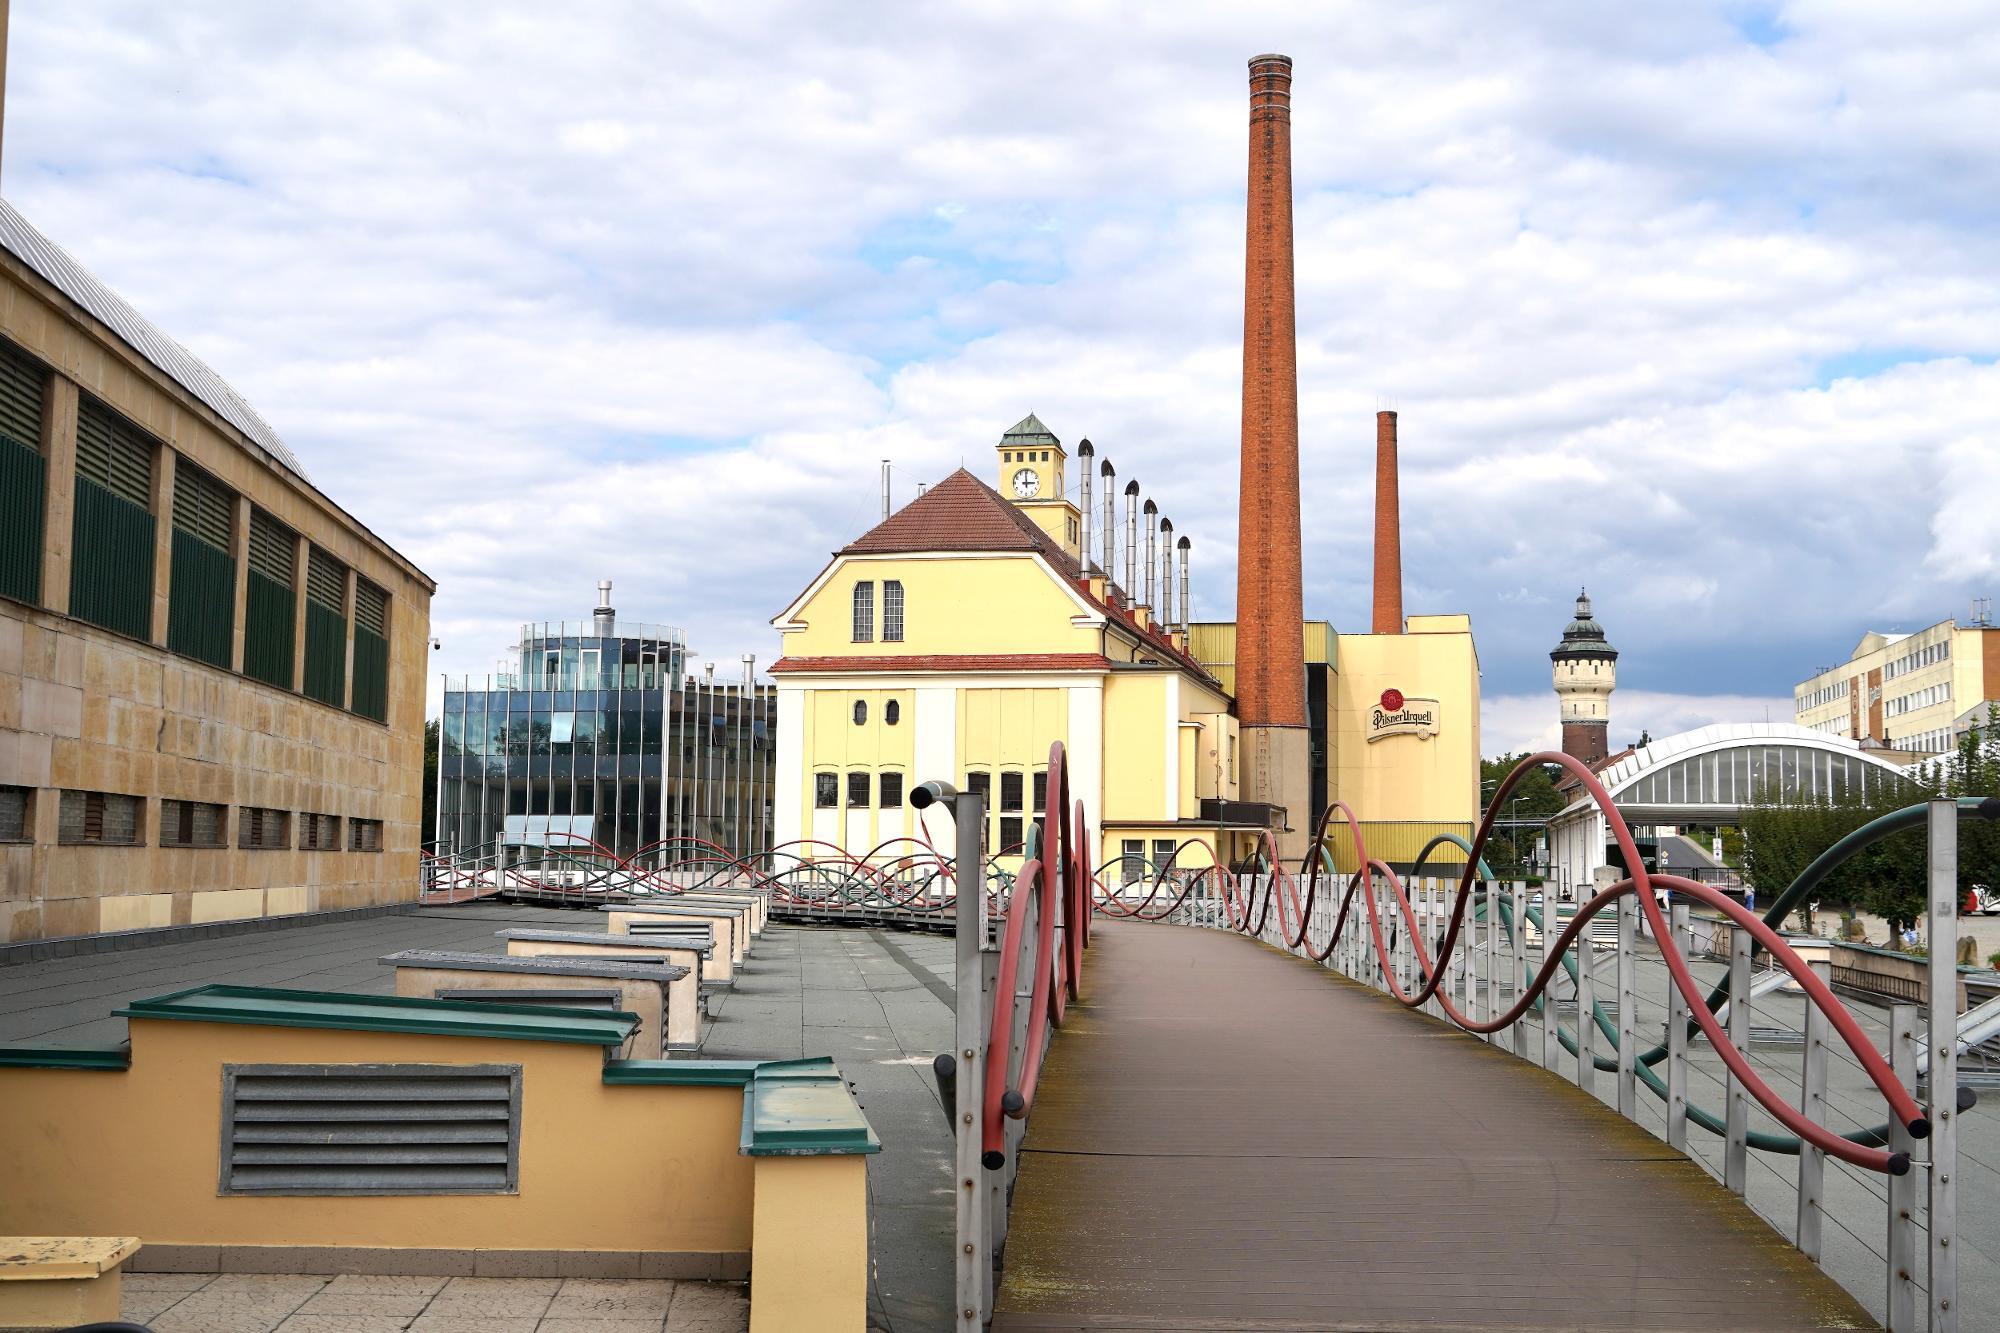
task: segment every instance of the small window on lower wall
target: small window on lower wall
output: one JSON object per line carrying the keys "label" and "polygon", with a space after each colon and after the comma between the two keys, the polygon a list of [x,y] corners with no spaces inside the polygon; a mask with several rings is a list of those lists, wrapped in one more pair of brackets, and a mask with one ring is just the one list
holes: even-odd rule
{"label": "small window on lower wall", "polygon": [[880,776],[880,807],[885,810],[901,808],[903,800],[903,773],[885,770]]}
{"label": "small window on lower wall", "polygon": [[348,850],[356,852],[381,852],[383,847],[382,839],[383,821],[356,818],[348,820],[350,832]]}
{"label": "small window on lower wall", "polygon": [[139,842],[143,799],[135,796],[101,792],[64,790],[60,799],[58,842],[65,845],[133,846]]}
{"label": "small window on lower wall", "polygon": [[240,848],[267,850],[290,848],[289,812],[264,807],[242,807],[238,819]]}
{"label": "small window on lower wall", "polygon": [[1004,816],[999,821],[999,848],[995,849],[996,854],[1005,855],[1020,855],[1023,849],[1024,835],[1024,821],[1019,816]]}
{"label": "small window on lower wall", "polygon": [[815,773],[815,809],[828,809],[837,808],[839,797],[839,783],[837,774],[829,772]]}
{"label": "small window on lower wall", "polygon": [[33,820],[33,788],[10,786],[0,786],[0,842],[31,842],[34,833]]}
{"label": "small window on lower wall", "polygon": [[227,807],[219,804],[171,799],[162,799],[158,845],[165,847],[196,848],[217,848],[226,846]]}
{"label": "small window on lower wall", "polygon": [[224,1067],[220,1193],[227,1195],[391,1195],[510,1194],[517,1193],[522,1073],[519,1065],[393,1065],[228,1065]]}
{"label": "small window on lower wall", "polygon": [[313,851],[323,851],[338,850],[340,846],[339,816],[309,812],[301,814],[300,850]]}
{"label": "small window on lower wall", "polygon": [[866,808],[869,804],[871,782],[869,773],[865,771],[858,771],[847,774],[847,803],[850,808]]}

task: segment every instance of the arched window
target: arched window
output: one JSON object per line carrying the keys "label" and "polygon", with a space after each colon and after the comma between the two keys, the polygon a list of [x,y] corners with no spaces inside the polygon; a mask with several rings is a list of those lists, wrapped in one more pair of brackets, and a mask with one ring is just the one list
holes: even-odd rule
{"label": "arched window", "polygon": [[874,584],[870,582],[860,582],[854,585],[852,607],[853,612],[852,637],[853,642],[872,642],[874,638]]}
{"label": "arched window", "polygon": [[859,726],[865,725],[867,718],[867,704],[865,700],[856,700],[853,706],[853,719],[854,725]]}
{"label": "arched window", "polygon": [[904,640],[904,588],[899,580],[886,580],[883,585],[882,641],[887,642],[900,642]]}
{"label": "arched window", "polygon": [[884,724],[893,726],[900,722],[900,706],[899,701],[893,699],[885,703],[883,718]]}

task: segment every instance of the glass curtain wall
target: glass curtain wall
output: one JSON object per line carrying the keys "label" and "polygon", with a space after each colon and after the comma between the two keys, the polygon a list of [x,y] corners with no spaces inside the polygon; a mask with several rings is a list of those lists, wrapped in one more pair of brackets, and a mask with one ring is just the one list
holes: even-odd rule
{"label": "glass curtain wall", "polygon": [[511,858],[565,845],[587,851],[583,838],[624,859],[669,840],[697,836],[737,854],[769,848],[775,689],[690,674],[681,632],[666,626],[597,620],[524,626],[511,671],[484,678],[446,678],[440,751],[437,845],[441,853],[487,851],[504,842]]}

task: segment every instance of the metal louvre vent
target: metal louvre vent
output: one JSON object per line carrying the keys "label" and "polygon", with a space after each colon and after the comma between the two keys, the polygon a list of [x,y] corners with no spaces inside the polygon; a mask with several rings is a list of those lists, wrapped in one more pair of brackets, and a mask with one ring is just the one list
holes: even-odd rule
{"label": "metal louvre vent", "polygon": [[356,593],[356,626],[379,637],[386,638],[387,606],[387,594],[375,585],[365,580],[357,580]]}
{"label": "metal louvre vent", "polygon": [[346,571],[344,564],[313,546],[309,554],[307,577],[307,595],[310,600],[327,609],[339,613],[344,611]]}
{"label": "metal louvre vent", "polygon": [[0,435],[28,448],[39,451],[45,389],[48,373],[46,369],[8,343],[0,343]]}
{"label": "metal louvre vent", "polygon": [[154,442],[151,437],[94,399],[86,397],[80,403],[76,437],[77,472],[122,498],[142,508],[150,507]]}
{"label": "metal louvre vent", "polygon": [[253,510],[249,544],[251,568],[287,588],[293,583],[294,555],[294,539],[290,531],[260,510]]}
{"label": "metal louvre vent", "polygon": [[398,1065],[227,1065],[224,1070],[220,1188],[222,1194],[363,1195],[509,1193],[517,1191],[521,1065]]}
{"label": "metal louvre vent", "polygon": [[226,488],[205,473],[181,460],[177,465],[174,480],[173,522],[176,529],[190,533],[226,553],[230,550],[232,495]]}

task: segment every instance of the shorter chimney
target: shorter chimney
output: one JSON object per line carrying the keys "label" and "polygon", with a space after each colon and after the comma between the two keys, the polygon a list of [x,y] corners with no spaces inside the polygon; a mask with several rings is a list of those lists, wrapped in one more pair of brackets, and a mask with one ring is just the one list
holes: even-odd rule
{"label": "shorter chimney", "polygon": [[1112,463],[1107,457],[1101,465],[1100,473],[1103,484],[1103,529],[1102,540],[1103,556],[1101,571],[1106,580],[1115,578],[1115,553],[1116,531],[1115,508],[1115,471]]}
{"label": "shorter chimney", "polygon": [[1185,534],[1178,539],[1180,554],[1180,611],[1178,622],[1184,633],[1191,632],[1191,620],[1189,596],[1189,555],[1192,541]]}
{"label": "shorter chimney", "polygon": [[1155,585],[1156,561],[1156,518],[1158,511],[1156,503],[1149,498],[1142,507],[1145,521],[1144,575],[1142,583],[1137,591],[1136,601],[1150,608],[1153,604],[1153,593]]}
{"label": "shorter chimney", "polygon": [[885,459],[881,461],[881,518],[886,521],[890,516],[892,511],[891,502],[891,460]]}
{"label": "shorter chimney", "polygon": [[594,629],[599,637],[610,637],[614,635],[615,612],[610,599],[612,581],[608,579],[598,581],[598,602],[593,614]]}
{"label": "shorter chimney", "polygon": [[1403,613],[1398,470],[1397,412],[1378,410],[1376,437],[1376,484],[1375,551],[1372,628],[1374,634],[1400,634],[1403,630]]}
{"label": "shorter chimney", "polygon": [[[1172,630],[1174,621],[1173,579],[1174,549],[1173,526],[1170,519],[1163,517],[1159,520],[1161,551],[1161,568],[1158,600],[1155,604],[1159,609],[1159,617],[1165,628]],[[1152,595],[1152,588],[1149,581],[1149,601]]]}
{"label": "shorter chimney", "polygon": [[1078,452],[1080,463],[1080,534],[1078,558],[1081,573],[1086,577],[1091,573],[1092,503],[1092,461],[1095,447],[1086,437],[1080,442]]}
{"label": "shorter chimney", "polygon": [[1135,478],[1129,482],[1125,489],[1126,501],[1126,548],[1124,589],[1128,606],[1136,605],[1138,540],[1137,527],[1140,487]]}

